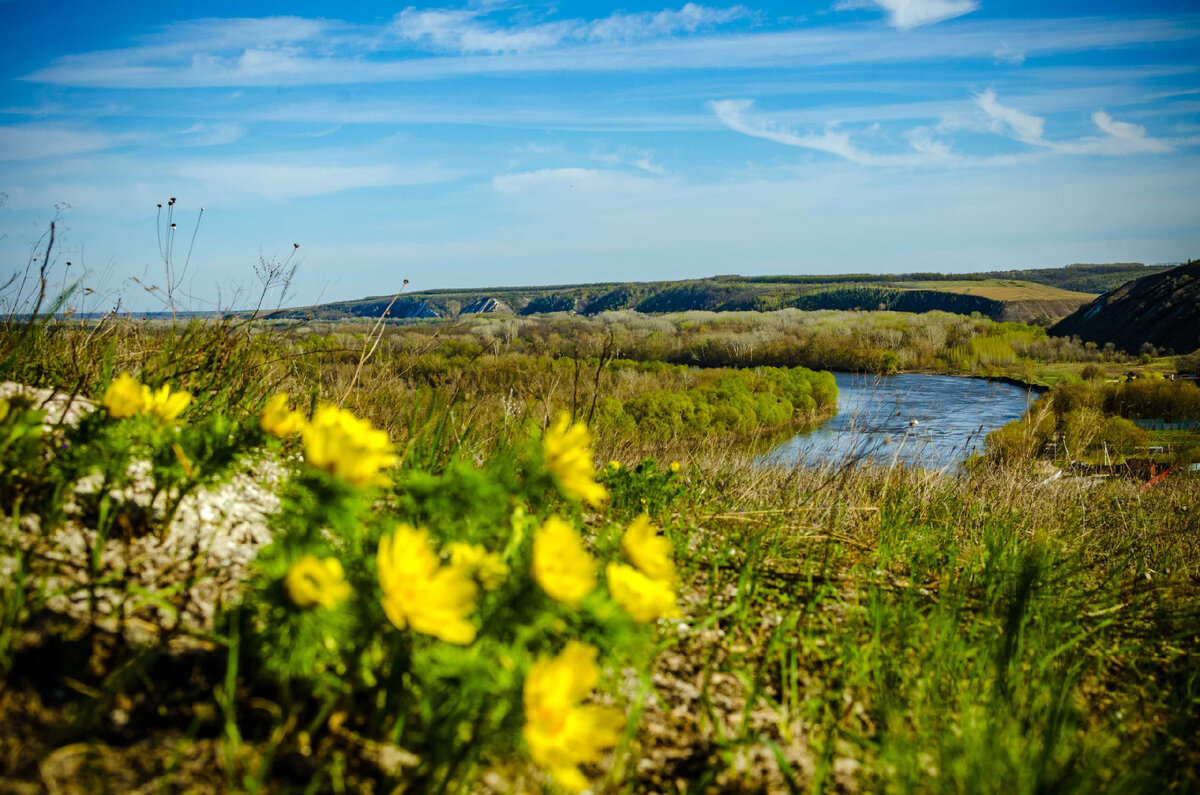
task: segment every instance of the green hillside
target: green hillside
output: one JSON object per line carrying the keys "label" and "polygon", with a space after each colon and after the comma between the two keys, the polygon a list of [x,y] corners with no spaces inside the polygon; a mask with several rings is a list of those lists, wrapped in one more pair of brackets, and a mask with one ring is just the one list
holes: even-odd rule
{"label": "green hillside", "polygon": [[1136,278],[1163,270],[1167,266],[1148,266],[1138,263],[1097,265],[1076,264],[1061,268],[958,274],[922,273],[752,276],[726,275],[694,280],[647,282],[601,282],[593,284],[424,290],[401,295],[393,304],[389,295],[282,310],[274,316],[328,319],[381,316],[391,303],[390,316],[397,319],[453,317],[481,301],[493,298],[503,310],[525,315],[567,311],[588,315],[623,309],[651,313],[697,310],[722,311],[771,311],[783,308],[861,310],[885,309],[912,312],[939,310],[967,314],[977,312],[997,320],[1049,321],[1066,316],[1098,294]]}

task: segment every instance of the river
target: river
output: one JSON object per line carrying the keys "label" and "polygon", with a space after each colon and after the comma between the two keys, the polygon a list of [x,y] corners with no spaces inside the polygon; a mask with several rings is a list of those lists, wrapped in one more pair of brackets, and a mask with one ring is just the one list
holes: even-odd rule
{"label": "river", "polygon": [[837,415],[796,436],[767,455],[769,462],[781,464],[802,463],[809,466],[838,465],[849,460],[867,459],[886,465],[896,463],[927,469],[951,468],[982,448],[985,434],[1023,415],[1033,395],[1022,387],[972,378],[917,374],[882,376],[836,373],[835,377],[839,390]]}

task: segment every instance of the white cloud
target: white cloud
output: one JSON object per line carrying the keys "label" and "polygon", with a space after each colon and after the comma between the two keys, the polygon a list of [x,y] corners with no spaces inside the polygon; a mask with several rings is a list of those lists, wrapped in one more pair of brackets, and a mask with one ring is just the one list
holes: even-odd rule
{"label": "white cloud", "polygon": [[906,30],[947,20],[967,14],[979,8],[979,3],[972,0],[843,0],[835,5],[836,10],[859,9],[877,7],[882,9],[888,13],[890,25],[899,29]]}
{"label": "white cloud", "polygon": [[661,177],[667,173],[665,168],[653,162],[649,156],[646,156],[632,161],[632,165],[644,171]]}
{"label": "white cloud", "polygon": [[660,11],[631,14],[616,13],[606,18],[588,23],[586,30],[586,38],[595,41],[624,41],[642,38],[673,35],[680,32],[694,32],[702,28],[717,26],[752,16],[750,10],[741,5],[720,9],[709,8],[688,2],[678,11],[668,9]]}
{"label": "white cloud", "polygon": [[1019,49],[1011,47],[1003,43],[992,52],[993,60],[998,64],[1016,66],[1023,64],[1026,59],[1026,53]]}
{"label": "white cloud", "polygon": [[437,49],[468,53],[479,52],[492,53],[523,52],[553,47],[571,34],[573,26],[569,23],[547,23],[515,29],[504,29],[484,23],[475,12],[460,10],[433,10],[419,11],[411,7],[402,11],[392,20],[391,31],[401,39],[416,42],[427,42]]}
{"label": "white cloud", "polygon": [[723,124],[734,131],[788,145],[836,154],[852,161],[860,161],[860,155],[849,142],[848,136],[832,134],[828,131],[823,135],[817,136],[809,134],[801,135],[789,130],[779,128],[767,121],[749,122],[744,117],[744,112],[752,108],[753,100],[740,99],[714,101],[709,104]]}
{"label": "white cloud", "polygon": [[907,132],[906,137],[914,149],[919,152],[947,159],[953,155],[950,144],[942,140],[935,138],[930,130],[924,127],[918,127]]}
{"label": "white cloud", "polygon": [[1046,146],[1049,144],[1043,139],[1044,127],[1044,119],[1027,114],[1019,110],[1003,105],[997,101],[995,91],[990,88],[976,96],[976,103],[992,122],[993,129],[997,132],[1010,131],[1017,140],[1033,145]]}
{"label": "white cloud", "polygon": [[305,162],[269,164],[251,161],[203,161],[172,166],[169,170],[174,175],[200,183],[193,191],[199,195],[220,197],[230,200],[262,198],[274,201],[329,194],[357,188],[431,184],[452,178],[455,174],[436,166],[405,168],[381,164],[359,165],[315,165]]}
{"label": "white cloud", "polygon": [[203,123],[197,122],[190,127],[181,131],[180,135],[184,137],[181,142],[184,146],[199,147],[219,146],[235,142],[241,138],[244,132],[240,126],[227,123]]}
{"label": "white cloud", "polygon": [[669,36],[723,24],[750,16],[749,10],[742,6],[718,9],[688,3],[681,8],[631,14],[615,13],[608,17],[590,21],[577,19],[504,27],[488,20],[482,12],[444,9],[418,10],[409,6],[393,18],[389,31],[403,40],[428,43],[436,49],[461,53],[521,53],[553,48],[566,41],[587,42],[613,42]]}
{"label": "white cloud", "polygon": [[[912,128],[905,134],[913,152],[880,154],[867,151],[855,145],[848,134],[828,128],[821,134],[799,133],[766,119],[748,119],[746,113],[753,106],[753,100],[714,101],[709,105],[724,125],[737,132],[791,146],[828,153],[859,165],[891,167],[948,167],[968,165],[1008,165],[1030,161],[1032,154],[974,156],[955,154],[949,141],[934,137],[932,130],[924,126]],[[1113,120],[1106,112],[1095,112],[1091,119],[1105,135],[1062,141],[1047,140],[1044,135],[1045,120],[999,102],[994,91],[989,89],[975,97],[975,103],[986,116],[986,129],[1037,148],[1044,152],[1062,155],[1110,155],[1157,154],[1171,152],[1181,139],[1166,140],[1148,137],[1143,126]],[[972,125],[944,119],[937,131],[944,134],[957,129],[970,129]]]}
{"label": "white cloud", "polygon": [[69,155],[106,149],[120,144],[124,139],[96,132],[80,131],[66,128],[37,124],[26,124],[0,127],[0,160],[32,160]]}
{"label": "white cloud", "polygon": [[549,193],[560,194],[574,192],[584,193],[645,192],[657,181],[646,177],[635,176],[619,171],[603,169],[572,168],[544,169],[496,176],[493,180],[493,188],[502,194],[517,195],[537,195]]}
{"label": "white cloud", "polygon": [[[700,36],[662,36],[655,32],[665,29],[688,31],[698,18],[713,22],[751,14],[738,6],[704,12],[671,11],[659,22],[657,14],[614,15],[606,20],[562,22],[568,32],[537,25],[501,28],[464,11],[447,21],[431,20],[427,41],[439,30],[440,50],[461,53],[464,44],[477,53],[418,57],[396,49],[396,34],[385,35],[383,27],[359,29],[342,22],[295,20],[209,20],[174,24],[130,48],[63,56],[23,79],[28,81],[81,87],[158,88],[364,84],[424,80],[472,74],[525,74],[585,71],[652,71],[677,69],[802,67],[847,64],[908,63],[993,57],[998,41],[1031,57],[1162,42],[1190,41],[1200,37],[1200,27],[1159,19],[1121,20],[1074,19],[1044,20],[1032,27],[1026,20],[966,21],[947,30],[915,31],[910,37],[859,26],[824,26]],[[601,39],[628,28],[647,34],[637,39]],[[477,38],[466,38],[449,23],[478,27]],[[627,18],[642,22],[632,26],[610,22]],[[559,36],[556,46],[541,46]]]}
{"label": "white cloud", "polygon": [[1092,116],[1093,123],[1113,139],[1113,143],[1119,148],[1129,153],[1139,152],[1162,153],[1172,151],[1172,147],[1163,141],[1146,137],[1146,130],[1144,126],[1114,120],[1110,115],[1102,111],[1097,111]]}
{"label": "white cloud", "polygon": [[860,165],[883,166],[903,166],[916,165],[930,157],[942,159],[945,153],[931,150],[922,152],[919,160],[910,155],[875,155],[862,151],[853,144],[848,134],[827,129],[821,134],[801,134],[761,119],[752,121],[745,118],[745,112],[753,106],[753,100],[716,100],[709,104],[721,122],[734,131],[787,145],[831,154]]}
{"label": "white cloud", "polygon": [[630,166],[657,176],[662,176],[666,174],[666,169],[654,162],[652,152],[630,149],[626,147],[620,147],[615,151],[609,151],[605,149],[594,150],[590,155],[591,159],[611,167],[622,166]]}
{"label": "white cloud", "polygon": [[1144,126],[1115,120],[1103,111],[1094,112],[1090,118],[1105,136],[1086,137],[1074,140],[1049,140],[1044,137],[1044,119],[1002,104],[998,101],[994,90],[989,89],[976,97],[976,102],[990,121],[993,131],[1003,134],[1007,133],[1016,140],[1060,154],[1079,155],[1108,155],[1161,154],[1173,151],[1175,147],[1167,141],[1147,136]]}

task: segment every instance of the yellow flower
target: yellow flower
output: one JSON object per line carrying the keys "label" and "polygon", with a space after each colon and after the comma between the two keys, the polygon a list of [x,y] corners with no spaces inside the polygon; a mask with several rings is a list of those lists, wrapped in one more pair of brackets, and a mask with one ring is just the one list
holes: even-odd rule
{"label": "yellow flower", "polygon": [[396,461],[392,447],[384,431],[373,428],[368,421],[357,418],[350,412],[331,405],[325,405],[318,408],[311,421],[302,428],[306,459],[311,464],[355,485],[364,485],[381,482],[380,470],[393,465]]}
{"label": "yellow flower", "polygon": [[610,563],[606,568],[606,578],[609,591],[614,599],[637,622],[648,623],[664,617],[676,617],[680,616],[676,603],[674,589],[671,583],[649,578],[632,567],[617,563]]}
{"label": "yellow flower", "polygon": [[137,379],[128,373],[123,373],[111,382],[107,389],[102,402],[110,416],[119,419],[129,417],[142,412],[145,408],[144,388]]}
{"label": "yellow flower", "polygon": [[533,664],[526,678],[523,691],[525,722],[523,734],[534,762],[547,769],[560,786],[576,792],[585,790],[589,783],[577,766],[599,762],[605,750],[617,744],[626,720],[616,708],[580,703],[591,694],[599,678],[596,648],[571,640],[561,654],[554,658],[542,658]]}
{"label": "yellow flower", "polygon": [[452,566],[459,568],[476,577],[486,590],[494,590],[502,585],[509,572],[509,568],[499,554],[488,551],[481,546],[459,542],[455,542],[448,546]]}
{"label": "yellow flower", "polygon": [[308,609],[319,605],[326,608],[331,608],[351,594],[350,585],[345,581],[343,568],[336,558],[319,559],[314,555],[308,553],[291,565],[284,579],[284,586],[290,600],[300,609]]}
{"label": "yellow flower", "polygon": [[534,533],[532,571],[535,579],[545,592],[555,599],[576,607],[593,589],[595,584],[595,568],[593,562],[584,549],[580,535],[574,528],[558,517],[551,517]]}
{"label": "yellow flower", "polygon": [[674,473],[678,473],[682,467],[678,461],[672,461],[669,466],[670,471]]}
{"label": "yellow flower", "polygon": [[584,423],[571,423],[568,413],[562,412],[554,425],[547,430],[543,438],[543,447],[547,468],[567,495],[599,508],[608,497],[607,489],[595,481],[595,468],[590,447],[590,436]]}
{"label": "yellow flower", "polygon": [[408,525],[399,525],[392,536],[381,538],[377,556],[378,574],[383,593],[382,605],[389,620],[399,629],[411,628],[417,632],[434,636],[449,643],[464,645],[471,643],[476,636],[476,627],[467,619],[474,608],[477,587],[465,570],[454,566],[442,566],[431,544],[428,531],[414,529]]}
{"label": "yellow flower", "polygon": [[608,463],[608,469],[612,471],[619,471],[622,467],[621,462],[616,460],[610,460]]}
{"label": "yellow flower", "polygon": [[656,527],[651,523],[647,514],[643,513],[634,520],[623,535],[622,542],[622,549],[628,559],[644,574],[652,579],[673,583],[677,575],[672,555],[671,543],[666,537],[658,535]]}
{"label": "yellow flower", "polygon": [[166,421],[174,420],[190,403],[192,399],[191,394],[185,391],[172,392],[167,385],[163,385],[157,392],[146,386],[142,387],[144,411],[153,414]]}
{"label": "yellow flower", "polygon": [[300,432],[305,424],[305,417],[300,412],[288,409],[288,398],[286,394],[281,393],[274,396],[268,401],[260,415],[260,424],[266,432],[281,438]]}

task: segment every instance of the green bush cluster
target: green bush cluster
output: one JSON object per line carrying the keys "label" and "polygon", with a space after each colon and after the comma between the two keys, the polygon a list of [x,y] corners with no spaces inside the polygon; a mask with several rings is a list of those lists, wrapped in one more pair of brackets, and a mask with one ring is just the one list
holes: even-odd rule
{"label": "green bush cluster", "polygon": [[1061,455],[1071,460],[1102,460],[1106,453],[1110,460],[1146,453],[1149,437],[1146,431],[1136,426],[1132,420],[1161,418],[1168,420],[1200,418],[1200,387],[1190,381],[1172,381],[1157,376],[1112,383],[1095,380],[1059,384],[1031,407],[1025,417],[990,433],[986,440],[988,456],[994,460],[1007,461],[1027,460],[1037,455],[1053,440],[1062,445]]}
{"label": "green bush cluster", "polygon": [[776,429],[831,413],[836,408],[837,388],[832,374],[801,368],[760,367],[752,370],[700,369],[657,361],[556,358],[513,353],[483,355],[482,349],[466,340],[442,340],[437,351],[423,353],[406,360],[405,377],[418,384],[466,394],[509,394],[523,411],[552,402],[566,409],[566,398],[577,416],[590,417],[598,429],[659,439],[704,436],[710,432],[744,434]]}
{"label": "green bush cluster", "polygon": [[607,402],[600,416],[603,420],[618,426],[625,424],[635,427],[639,432],[659,438],[672,438],[692,434],[712,433],[746,435],[761,429],[775,429],[835,408],[837,387],[830,372],[814,372],[805,368],[763,368],[755,371],[738,371],[722,375],[703,387],[684,390],[656,390],[640,395],[618,406]]}
{"label": "green bush cluster", "polygon": [[589,358],[611,349],[616,358],[711,368],[794,367],[880,373],[929,368],[963,373],[1019,373],[1024,361],[1049,362],[1134,361],[1124,354],[1066,337],[1049,337],[1041,326],[991,320],[978,313],[967,315],[936,311],[918,314],[896,311],[873,312],[783,309],[779,311],[691,311],[669,315],[651,316],[632,311],[610,311],[587,317],[558,315],[514,318],[474,317],[454,323],[407,326],[390,330],[387,343],[395,350],[417,355],[434,352],[449,339],[468,341],[481,353],[543,355],[552,357]]}

